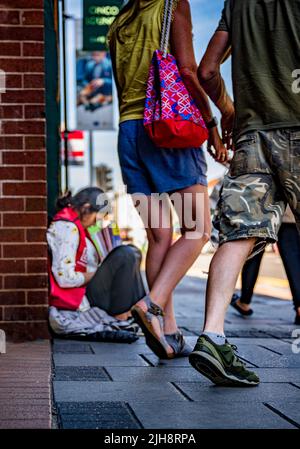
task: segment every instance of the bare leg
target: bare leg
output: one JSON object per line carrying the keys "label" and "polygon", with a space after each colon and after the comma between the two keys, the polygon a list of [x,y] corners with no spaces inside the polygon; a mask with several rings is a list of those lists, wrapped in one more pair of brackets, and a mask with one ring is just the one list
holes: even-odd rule
{"label": "bare leg", "polygon": [[[171,293],[193,264],[201,252],[204,245],[209,241],[211,228],[209,209],[209,200],[206,187],[200,185],[196,185],[178,192],[182,195],[183,203],[183,210],[185,210],[185,204],[184,193],[191,193],[193,196],[192,210],[193,220],[203,220],[202,225],[195,229],[190,230],[185,226],[183,218],[179,216],[180,221],[182,224],[182,236],[170,247],[158,276],[150,292],[150,295],[154,302],[164,308],[165,308]],[[198,218],[196,215],[196,203],[199,199],[196,194],[202,194],[202,203],[201,212],[197,211]],[[202,236],[197,231],[198,228],[202,228]],[[196,238],[190,238],[194,232]],[[181,213],[176,209],[178,216]]]}
{"label": "bare leg", "polygon": [[[146,258],[146,275],[149,288],[151,289],[158,275],[167,253],[172,243],[172,229],[167,229],[153,230],[149,229],[147,232],[149,246]],[[167,303],[164,312],[165,312],[164,323],[164,332],[171,334],[176,332],[177,328],[173,305],[172,293],[167,300]]]}
{"label": "bare leg", "polygon": [[224,334],[224,327],[225,315],[234,291],[238,276],[257,239],[253,238],[230,242],[223,244],[218,250],[213,258],[210,267],[209,274],[206,297],[206,306],[204,331],[222,334]]}
{"label": "bare leg", "polygon": [[[150,296],[154,303],[163,308],[166,314],[165,325],[165,333],[174,333],[177,329],[172,302],[172,292],[176,286],[192,265],[199,255],[205,243],[209,240],[211,227],[209,209],[209,200],[206,187],[200,185],[196,185],[178,192],[181,197],[182,210],[180,211],[175,201],[175,208],[182,225],[182,236],[171,247],[169,241],[167,250],[167,237],[160,238],[160,246],[163,242],[164,249],[155,248],[155,244],[150,240],[154,237],[157,241],[157,236],[163,236],[167,229],[148,229],[149,247],[150,252],[147,257],[148,262],[147,267],[147,275],[150,280]],[[203,221],[203,227],[198,222],[195,229],[185,226],[185,221],[182,216],[183,212],[189,205],[185,204],[184,193],[188,193],[192,199],[192,204],[191,204],[193,220],[198,221]],[[153,318],[153,326],[159,335],[159,325]],[[139,301],[139,305],[145,312],[147,308],[144,301]],[[199,201],[198,193],[203,201],[197,206],[197,201]],[[203,232],[200,237],[198,231],[201,228]],[[196,238],[191,238],[192,232]],[[162,211],[162,215],[167,212]]]}

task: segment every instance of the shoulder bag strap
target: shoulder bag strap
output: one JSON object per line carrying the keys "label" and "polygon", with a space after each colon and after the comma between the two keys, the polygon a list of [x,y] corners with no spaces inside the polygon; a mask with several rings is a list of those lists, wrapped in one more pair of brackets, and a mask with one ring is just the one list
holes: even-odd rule
{"label": "shoulder bag strap", "polygon": [[167,54],[170,37],[171,24],[172,20],[173,8],[174,0],[165,0],[163,16],[162,29],[161,43],[160,48],[163,54],[164,59],[165,58]]}

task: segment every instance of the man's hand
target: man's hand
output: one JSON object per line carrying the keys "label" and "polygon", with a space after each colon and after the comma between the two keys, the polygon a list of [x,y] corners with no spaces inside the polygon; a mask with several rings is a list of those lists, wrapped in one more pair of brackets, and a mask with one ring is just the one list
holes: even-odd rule
{"label": "man's hand", "polygon": [[[221,139],[217,127],[213,127],[210,131],[208,142],[208,151],[213,158],[217,161],[223,164],[224,163],[228,162],[228,152]],[[212,151],[212,147],[214,148],[215,152]]]}
{"label": "man's hand", "polygon": [[222,140],[227,150],[231,150],[233,147],[233,131],[234,127],[235,113],[234,109],[231,109],[226,112],[222,114],[221,124],[222,130]]}

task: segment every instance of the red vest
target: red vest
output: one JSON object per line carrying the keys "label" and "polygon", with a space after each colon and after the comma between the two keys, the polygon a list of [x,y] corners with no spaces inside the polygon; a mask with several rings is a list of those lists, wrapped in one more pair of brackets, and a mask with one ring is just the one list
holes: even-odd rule
{"label": "red vest", "polygon": [[[73,288],[63,288],[59,286],[54,277],[52,271],[50,258],[49,257],[48,265],[50,288],[49,296],[50,306],[53,306],[59,309],[77,310],[81,303],[85,294],[86,288],[85,286]],[[79,232],[79,245],[77,251],[76,258],[75,271],[85,273],[87,272],[86,245],[86,233],[84,228],[81,223],[77,214],[71,207],[66,207],[56,214],[53,220],[53,222],[62,220],[74,223],[76,225]]]}

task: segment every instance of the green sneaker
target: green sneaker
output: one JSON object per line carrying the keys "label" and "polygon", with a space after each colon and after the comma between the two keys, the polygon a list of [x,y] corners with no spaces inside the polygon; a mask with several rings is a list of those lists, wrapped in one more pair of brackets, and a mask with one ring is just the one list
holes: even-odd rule
{"label": "green sneaker", "polygon": [[257,386],[260,381],[258,376],[253,372],[247,370],[244,362],[239,359],[235,352],[237,347],[227,342],[223,345],[217,345],[207,336],[203,335],[199,337],[193,352],[189,355],[189,361],[192,366],[203,375],[211,380],[214,384],[225,386]]}

